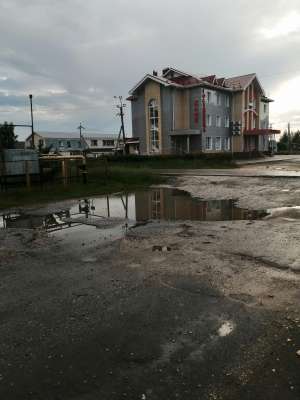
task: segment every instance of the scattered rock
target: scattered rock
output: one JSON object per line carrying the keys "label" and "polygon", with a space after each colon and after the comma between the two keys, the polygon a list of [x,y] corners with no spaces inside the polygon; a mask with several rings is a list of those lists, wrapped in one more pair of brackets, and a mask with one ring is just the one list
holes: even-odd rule
{"label": "scattered rock", "polygon": [[153,247],[152,245],[152,251],[160,251],[164,252],[171,251],[171,247],[167,246],[154,245]]}
{"label": "scattered rock", "polygon": [[218,334],[220,337],[224,337],[227,336],[232,333],[234,329],[234,325],[232,321],[225,321],[218,330]]}

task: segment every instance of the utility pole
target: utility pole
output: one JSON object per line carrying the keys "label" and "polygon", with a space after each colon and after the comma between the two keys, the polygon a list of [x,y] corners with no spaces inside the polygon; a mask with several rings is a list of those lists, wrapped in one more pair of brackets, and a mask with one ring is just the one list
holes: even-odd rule
{"label": "utility pole", "polygon": [[32,101],[33,95],[31,94],[29,94],[30,103],[31,115],[31,138],[32,148],[35,149],[34,136],[34,132],[33,115],[33,110]]}
{"label": "utility pole", "polygon": [[119,110],[117,116],[120,116],[121,122],[120,134],[122,133],[123,145],[124,151],[123,149],[124,154],[127,154],[126,138],[125,134],[124,117],[124,109],[126,106],[125,102],[124,104],[123,101],[123,97],[121,96],[114,96],[115,99],[119,99],[119,104],[116,106]]}
{"label": "utility pole", "polygon": [[79,129],[80,136],[80,140],[82,140],[82,130],[86,129],[83,127],[81,121],[80,124],[78,128],[76,129]]}

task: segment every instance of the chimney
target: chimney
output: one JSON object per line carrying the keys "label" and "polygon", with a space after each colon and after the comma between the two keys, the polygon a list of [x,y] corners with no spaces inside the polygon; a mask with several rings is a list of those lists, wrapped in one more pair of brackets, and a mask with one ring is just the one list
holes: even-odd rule
{"label": "chimney", "polygon": [[153,76],[158,76],[158,72],[155,70],[153,70]]}

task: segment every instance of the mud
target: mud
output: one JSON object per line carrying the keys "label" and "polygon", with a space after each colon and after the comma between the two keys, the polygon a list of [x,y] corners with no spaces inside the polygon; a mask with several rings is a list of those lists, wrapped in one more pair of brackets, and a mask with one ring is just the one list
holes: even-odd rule
{"label": "mud", "polygon": [[[276,213],[261,220],[151,222],[125,231],[123,237],[90,240],[89,236],[82,235],[80,240],[72,241],[72,234],[67,242],[42,230],[12,228],[0,231],[0,319],[0,397],[4,399],[83,399],[136,399],[157,400],[186,399],[265,400],[300,399],[300,359],[296,352],[300,349],[300,219]],[[294,206],[300,206],[294,190],[300,190],[300,181],[253,178],[248,182],[240,178],[221,178],[179,177],[176,185],[189,190],[196,196],[213,199],[238,198],[243,207],[255,209]],[[54,213],[56,207],[48,206]]]}

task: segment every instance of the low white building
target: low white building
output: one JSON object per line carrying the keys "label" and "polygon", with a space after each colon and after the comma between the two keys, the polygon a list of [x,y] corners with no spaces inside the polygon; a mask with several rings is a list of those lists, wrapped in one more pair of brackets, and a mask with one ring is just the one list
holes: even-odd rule
{"label": "low white building", "polygon": [[85,147],[87,152],[87,156],[96,157],[100,156],[104,154],[113,153],[117,147],[118,135],[110,134],[111,135],[92,134],[86,133],[82,136],[85,144]]}
{"label": "low white building", "polygon": [[[35,132],[34,139],[35,148],[49,152],[49,154],[54,153],[64,155],[70,155],[86,153],[89,157],[97,157],[106,154],[113,153],[117,147],[117,143],[118,135],[111,134],[85,133],[80,137],[79,132],[39,132]],[[31,148],[31,134],[26,140],[25,144],[26,148]]]}

